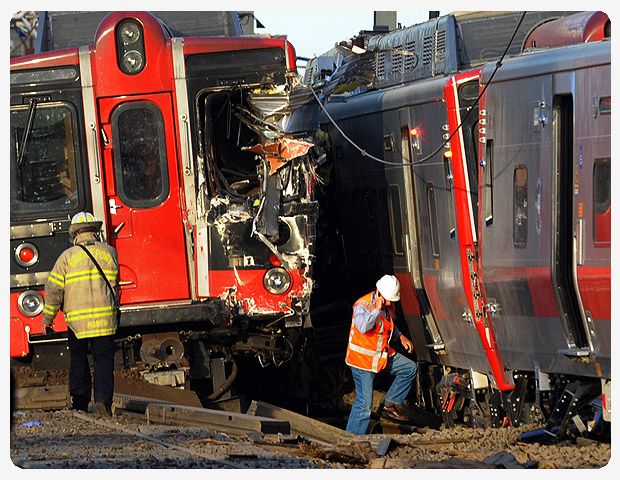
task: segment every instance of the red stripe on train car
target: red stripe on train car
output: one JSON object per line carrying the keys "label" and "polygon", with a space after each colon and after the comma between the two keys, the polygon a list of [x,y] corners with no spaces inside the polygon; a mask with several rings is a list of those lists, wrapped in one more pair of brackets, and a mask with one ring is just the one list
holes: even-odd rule
{"label": "red stripe on train car", "polygon": [[399,281],[401,286],[401,296],[400,301],[403,311],[406,316],[420,316],[420,307],[411,276],[409,273],[397,272],[395,275]]}

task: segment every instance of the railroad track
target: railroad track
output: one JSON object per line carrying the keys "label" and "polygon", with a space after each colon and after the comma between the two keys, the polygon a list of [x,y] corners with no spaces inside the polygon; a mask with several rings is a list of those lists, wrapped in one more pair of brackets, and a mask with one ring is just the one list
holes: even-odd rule
{"label": "railroad track", "polygon": [[193,457],[202,459],[230,468],[239,468],[239,464],[231,462],[213,455],[209,455],[196,449],[182,446],[163,441],[152,436],[143,433],[135,429],[122,426],[112,421],[108,420],[98,419],[88,415],[75,412],[74,416],[84,421],[102,426],[114,430],[118,430],[130,435],[136,436],[142,439],[153,443],[165,448],[185,453]]}

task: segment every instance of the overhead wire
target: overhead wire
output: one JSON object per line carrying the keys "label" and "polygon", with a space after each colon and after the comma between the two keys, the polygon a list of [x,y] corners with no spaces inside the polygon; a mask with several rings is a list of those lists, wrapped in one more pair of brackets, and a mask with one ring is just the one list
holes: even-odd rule
{"label": "overhead wire", "polygon": [[344,138],[346,140],[364,156],[370,159],[383,164],[400,167],[405,166],[417,166],[426,162],[435,156],[456,134],[467,120],[492,82],[496,73],[501,66],[524,20],[527,11],[524,11],[505,49],[500,58],[496,63],[495,67],[484,87],[477,97],[474,103],[468,108],[467,112],[459,124],[443,143],[438,146],[429,154],[413,162],[391,162],[377,157],[369,153],[353,141],[340,127],[329,113],[317,95],[314,89],[309,85],[310,90],[319,105],[329,120]]}

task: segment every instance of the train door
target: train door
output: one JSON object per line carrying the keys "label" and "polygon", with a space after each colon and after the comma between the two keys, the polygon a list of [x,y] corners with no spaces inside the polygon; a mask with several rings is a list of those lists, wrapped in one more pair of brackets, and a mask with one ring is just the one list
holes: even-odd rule
{"label": "train door", "polygon": [[[610,317],[610,218],[611,214],[610,177],[611,166],[610,147],[610,85],[609,66],[580,69],[575,72],[555,74],[554,121],[554,136],[557,191],[556,224],[556,282],[567,329],[570,349],[568,353],[574,355],[586,355],[598,350],[596,345],[595,318],[599,327],[609,327],[607,321]],[[573,123],[573,118],[580,118],[579,122]]]}
{"label": "train door", "polygon": [[109,242],[118,249],[123,304],[184,300],[189,298],[189,289],[178,175],[177,153],[174,138],[169,132],[175,132],[170,94],[150,94],[131,97],[104,98],[99,100],[99,111],[102,128],[105,190],[108,202]]}
{"label": "train door", "polygon": [[[554,209],[555,215],[555,237],[552,250],[553,275],[556,293],[559,300],[560,310],[567,332],[569,347],[568,353],[587,354],[588,336],[583,323],[583,311],[578,292],[576,280],[576,257],[575,252],[577,232],[574,220],[576,215],[573,199],[573,183],[575,169],[574,154],[574,99],[572,94],[554,95],[553,106],[554,184],[556,193]],[[555,77],[555,83],[563,83],[563,79]],[[574,73],[558,75],[573,77]]]}
{"label": "train door", "polygon": [[573,174],[573,225],[575,244],[575,275],[590,345],[597,360],[601,364],[603,375],[610,371],[611,302],[611,85],[610,64],[577,70],[575,81],[575,118],[582,119],[575,124],[575,138]]}
{"label": "train door", "polygon": [[[404,250],[409,278],[405,281],[412,285],[419,308],[419,315],[423,320],[429,337],[427,343],[431,350],[445,350],[445,345],[430,306],[430,302],[426,294],[422,277],[422,271],[419,247],[420,237],[418,226],[419,216],[417,212],[415,200],[416,194],[411,165],[407,165],[403,172],[404,196],[403,202],[405,207],[406,216],[405,220],[406,226],[404,237]],[[412,129],[408,110],[401,110],[399,115],[400,131],[400,153],[403,163],[410,164],[412,159],[412,143],[411,139]],[[427,338],[422,332],[417,332],[419,338]],[[415,326],[410,325],[410,330],[415,330]]]}
{"label": "train door", "polygon": [[459,73],[446,83],[444,93],[448,109],[448,122],[446,131],[457,133],[452,136],[449,144],[450,150],[444,154],[444,168],[449,181],[446,187],[451,191],[454,203],[448,218],[453,216],[460,256],[460,270],[464,292],[468,302],[468,308],[464,313],[478,333],[477,341],[481,344],[498,387],[501,391],[513,389],[512,381],[506,374],[496,339],[492,319],[485,307],[478,262],[478,244],[479,232],[478,215],[479,211],[478,192],[478,108],[476,103],[479,91],[479,71]]}
{"label": "train door", "polygon": [[[450,148],[442,148],[437,152],[435,148],[443,143],[447,122],[447,108],[444,102],[431,101],[412,106],[409,110],[409,123],[405,125],[409,130],[409,145],[413,165],[405,172],[411,175],[412,191],[415,195],[415,211],[417,215],[419,258],[424,291],[432,308],[432,314],[436,324],[435,329],[428,326],[439,348],[443,342],[446,347],[446,355],[442,357],[443,362],[470,366],[477,371],[488,371],[488,362],[473,320],[464,282],[460,250],[460,241],[455,208],[455,198],[456,190],[450,160]],[[444,80],[437,82],[436,98],[443,95]]]}

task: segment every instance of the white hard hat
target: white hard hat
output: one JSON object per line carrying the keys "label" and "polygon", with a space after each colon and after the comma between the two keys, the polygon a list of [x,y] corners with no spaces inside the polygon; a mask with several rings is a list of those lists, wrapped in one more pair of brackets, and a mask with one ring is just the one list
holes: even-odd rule
{"label": "white hard hat", "polygon": [[380,294],[387,300],[396,302],[400,300],[400,285],[399,281],[395,276],[391,275],[385,275],[377,281],[376,286]]}
{"label": "white hard hat", "polygon": [[71,223],[69,227],[69,235],[75,236],[76,232],[80,230],[88,230],[99,231],[102,225],[102,221],[98,221],[91,213],[87,212],[80,212],[72,217]]}

